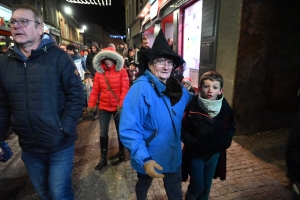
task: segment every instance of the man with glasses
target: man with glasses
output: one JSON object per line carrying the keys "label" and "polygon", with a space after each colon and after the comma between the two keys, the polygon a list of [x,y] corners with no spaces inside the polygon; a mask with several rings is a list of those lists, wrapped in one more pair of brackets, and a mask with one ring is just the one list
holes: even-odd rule
{"label": "man with glasses", "polygon": [[177,200],[182,200],[181,183],[181,122],[185,108],[191,98],[191,94],[185,89],[180,84],[174,77],[170,76],[172,71],[185,62],[182,58],[171,50],[161,29],[151,49],[144,50],[140,58],[140,64],[146,69],[144,75],[139,77],[132,85],[124,100],[121,115],[119,129],[121,140],[125,147],[129,149],[132,167],[137,171],[138,181],[135,188],[136,194],[138,200],[146,200],[148,190],[152,182],[153,178],[163,178],[166,192],[168,199]]}
{"label": "man with glasses", "polygon": [[4,136],[11,125],[14,132],[18,135],[20,144],[22,151],[22,159],[27,169],[28,174],[35,189],[41,199],[74,199],[71,179],[72,175],[74,152],[74,144],[78,137],[76,131],[76,126],[84,105],[84,94],[80,78],[75,74],[76,68],[69,55],[59,48],[49,34],[43,32],[43,21],[42,17],[35,8],[27,4],[15,6],[12,11],[12,15],[9,23],[10,30],[15,43],[14,47],[10,47],[7,54],[0,57],[0,141],[4,141]]}

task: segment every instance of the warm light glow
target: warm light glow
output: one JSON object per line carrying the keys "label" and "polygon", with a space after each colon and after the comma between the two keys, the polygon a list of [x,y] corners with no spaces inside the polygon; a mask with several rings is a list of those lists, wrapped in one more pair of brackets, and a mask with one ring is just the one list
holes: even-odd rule
{"label": "warm light glow", "polygon": [[142,14],[139,16],[143,17],[146,15]]}
{"label": "warm light glow", "polygon": [[67,8],[66,6],[65,11],[67,14],[71,14],[72,11],[71,10],[68,6]]}

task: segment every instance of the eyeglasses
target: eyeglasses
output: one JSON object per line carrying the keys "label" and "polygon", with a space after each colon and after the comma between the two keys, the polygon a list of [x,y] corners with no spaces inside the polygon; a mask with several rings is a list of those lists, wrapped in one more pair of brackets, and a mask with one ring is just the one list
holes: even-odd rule
{"label": "eyeglasses", "polygon": [[15,27],[15,23],[17,22],[20,27],[27,27],[29,22],[32,21],[38,24],[42,24],[39,22],[34,20],[26,19],[20,19],[18,20],[11,20],[8,22],[8,26],[11,28]]}
{"label": "eyeglasses", "polygon": [[169,67],[173,68],[174,67],[174,63],[173,62],[169,62],[165,60],[160,60],[152,62],[157,65],[159,67],[164,67],[166,65]]}

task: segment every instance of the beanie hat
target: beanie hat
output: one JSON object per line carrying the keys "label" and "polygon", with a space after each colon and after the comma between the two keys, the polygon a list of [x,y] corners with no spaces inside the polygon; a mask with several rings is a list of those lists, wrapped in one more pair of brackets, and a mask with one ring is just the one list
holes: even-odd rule
{"label": "beanie hat", "polygon": [[84,79],[89,78],[93,78],[92,74],[90,73],[85,73],[84,75]]}
{"label": "beanie hat", "polygon": [[66,49],[69,50],[74,51],[72,52],[76,53],[76,49],[75,45],[71,44],[67,45]]}
{"label": "beanie hat", "polygon": [[129,48],[128,51],[128,52],[133,51],[134,51],[133,48]]}
{"label": "beanie hat", "polygon": [[108,47],[114,47],[112,48],[116,49],[115,45],[112,43],[108,44]]}
{"label": "beanie hat", "polygon": [[92,42],[91,46],[95,46],[97,49],[98,50],[99,50],[99,46],[97,42]]}

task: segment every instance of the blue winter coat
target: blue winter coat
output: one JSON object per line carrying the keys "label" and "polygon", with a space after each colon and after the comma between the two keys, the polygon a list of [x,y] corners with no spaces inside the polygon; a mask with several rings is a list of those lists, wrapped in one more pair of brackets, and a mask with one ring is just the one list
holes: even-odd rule
{"label": "blue winter coat", "polygon": [[32,50],[30,58],[25,57],[17,47],[9,48],[8,52],[0,57],[0,140],[3,140],[4,135],[8,130],[10,125],[15,133],[19,136],[19,143],[22,149],[25,150],[40,153],[49,153],[59,151],[64,149],[75,142],[77,138],[76,128],[78,119],[81,115],[84,104],[84,96],[83,87],[80,79],[75,73],[76,68],[70,56],[62,50],[57,47],[49,35],[45,34],[39,48]]}
{"label": "blue winter coat", "polygon": [[169,97],[163,94],[167,86],[161,82],[147,70],[146,70],[145,74],[137,79],[127,94],[123,103],[119,128],[120,136],[122,142],[126,148],[130,150],[131,163],[133,168],[140,173],[146,174],[143,168],[144,163],[152,159],[164,168],[162,171],[156,170],[160,173],[168,173],[175,172],[181,164],[181,125],[181,121],[184,113],[184,109],[191,99],[191,94],[184,88],[182,88],[183,94],[179,102],[172,106],[171,105]]}

